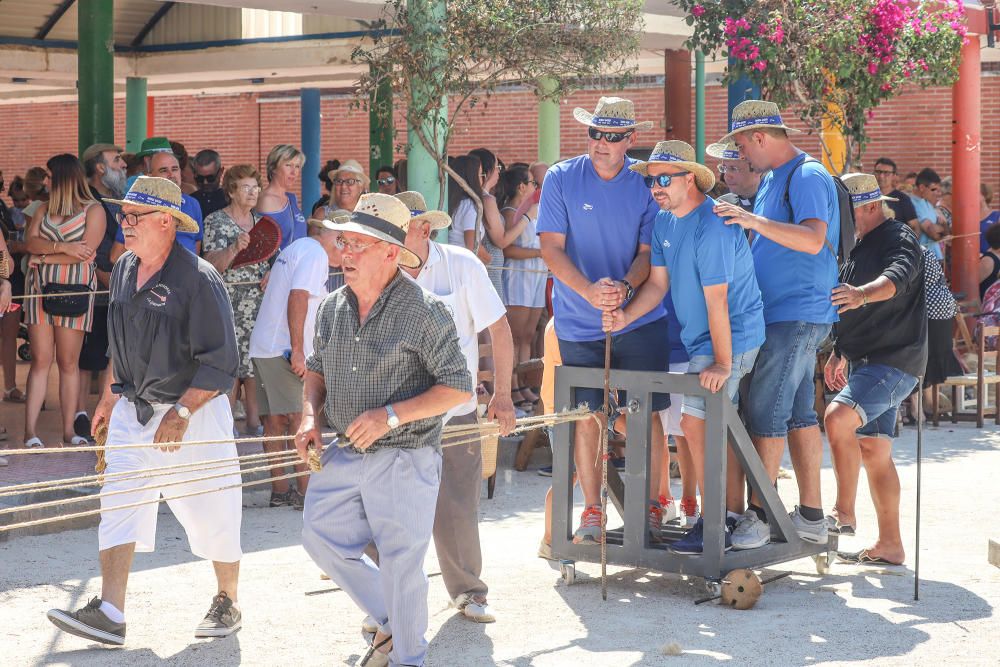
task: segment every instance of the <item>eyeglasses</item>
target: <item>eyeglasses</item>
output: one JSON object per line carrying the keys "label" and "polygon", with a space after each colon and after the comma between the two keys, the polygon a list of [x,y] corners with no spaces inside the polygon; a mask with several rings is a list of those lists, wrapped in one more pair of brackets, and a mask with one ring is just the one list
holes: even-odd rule
{"label": "eyeglasses", "polygon": [[689,174],[689,171],[682,171],[672,174],[662,174],[655,176],[648,175],[644,177],[644,181],[647,187],[651,189],[656,186],[665,188],[671,184],[673,178]]}
{"label": "eyeglasses", "polygon": [[377,179],[377,183],[380,185],[390,185],[395,183],[396,179],[390,175],[389,177],[381,178]]}
{"label": "eyeglasses", "polygon": [[120,225],[132,227],[136,226],[141,218],[148,215],[162,212],[157,210],[150,211],[140,214],[129,213],[127,214],[119,211],[117,215],[117,219]]}
{"label": "eyeglasses", "polygon": [[255,194],[259,192],[262,188],[258,185],[246,185],[246,184],[239,187],[239,190],[249,195]]}
{"label": "eyeglasses", "polygon": [[593,127],[588,127],[589,138],[599,142],[602,138],[609,143],[618,143],[622,141],[627,137],[633,134],[634,130],[630,130],[622,132],[612,132],[599,130]]}
{"label": "eyeglasses", "polygon": [[369,243],[364,243],[346,240],[342,234],[336,238],[335,245],[340,250],[347,250],[353,255],[361,254],[372,246],[385,242],[380,240]]}
{"label": "eyeglasses", "polygon": [[873,174],[876,176],[881,176],[896,175],[897,172],[893,170],[880,170],[876,169]]}
{"label": "eyeglasses", "polygon": [[533,179],[530,180],[526,183],[536,186],[534,187],[539,187],[540,185],[538,181]]}
{"label": "eyeglasses", "polygon": [[198,184],[213,183],[217,181],[219,174],[217,171],[216,173],[207,175],[203,175],[197,174],[194,176],[195,180]]}
{"label": "eyeglasses", "polygon": [[732,165],[719,164],[718,169],[719,173],[724,175],[728,173],[737,174],[745,172],[749,172],[749,169],[742,166]]}
{"label": "eyeglasses", "polygon": [[362,183],[362,180],[356,178],[342,179],[337,178],[332,181],[335,186],[348,185],[346,186],[353,187]]}

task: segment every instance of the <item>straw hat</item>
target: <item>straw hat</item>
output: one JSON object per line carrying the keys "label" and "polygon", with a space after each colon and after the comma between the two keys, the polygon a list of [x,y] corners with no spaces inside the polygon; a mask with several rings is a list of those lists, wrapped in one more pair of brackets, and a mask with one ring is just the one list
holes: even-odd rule
{"label": "straw hat", "polygon": [[429,222],[431,226],[431,230],[437,230],[447,228],[451,223],[451,217],[443,211],[433,210],[428,211],[426,202],[422,194],[416,191],[405,191],[395,195],[395,197],[405,204],[410,211],[411,215],[411,224],[414,222]]}
{"label": "straw hat", "polygon": [[123,198],[119,200],[107,198],[103,202],[121,205],[130,205],[162,211],[171,214],[177,222],[177,230],[183,232],[190,232],[197,233],[200,229],[198,223],[181,210],[182,196],[180,188],[173,182],[167,179],[156,177],[138,176]]}
{"label": "straw hat", "polygon": [[407,268],[419,268],[423,262],[405,246],[406,231],[411,221],[410,209],[394,196],[380,193],[371,193],[362,195],[350,218],[339,217],[334,220],[325,220],[321,223],[328,229],[341,232],[349,232],[364,235],[400,247],[400,265]]}
{"label": "straw hat", "polygon": [[850,195],[853,208],[857,208],[875,201],[886,201],[895,202],[899,199],[883,195],[881,191],[875,176],[863,173],[851,173],[843,176],[842,180]]}
{"label": "straw hat", "polygon": [[711,157],[721,160],[737,160],[741,159],[741,155],[739,149],[734,142],[730,141],[725,143],[718,143],[710,144],[706,149],[706,153]]}
{"label": "straw hat", "polygon": [[725,143],[731,140],[737,133],[760,129],[782,129],[790,133],[801,133],[801,131],[790,127],[784,124],[780,114],[780,110],[776,103],[760,100],[747,100],[737,105],[732,111],[731,132],[722,137],[718,143]]}
{"label": "straw hat", "polygon": [[581,108],[575,108],[573,114],[574,118],[581,123],[601,130],[620,131],[633,130],[637,131],[648,130],[653,127],[653,123],[648,121],[637,123],[635,119],[634,105],[631,100],[615,97],[600,97],[595,112],[592,114]]}
{"label": "straw hat", "polygon": [[333,176],[334,178],[342,172],[347,172],[359,176],[365,186],[369,184],[369,179],[363,168],[359,162],[353,159],[349,159],[342,162],[339,168],[335,171]]}
{"label": "straw hat", "polygon": [[144,158],[160,152],[173,153],[173,149],[170,144],[169,140],[165,137],[150,137],[143,140],[140,147],[140,151],[136,155],[137,157]]}
{"label": "straw hat", "polygon": [[713,171],[707,167],[697,162],[694,149],[687,143],[675,140],[657,142],[648,161],[633,164],[628,168],[644,176],[648,176],[648,165],[653,164],[670,164],[689,171],[695,175],[697,188],[704,193],[712,189],[716,181]]}
{"label": "straw hat", "polygon": [[326,221],[335,222],[348,220],[352,214],[352,212],[345,209],[338,208],[331,211],[326,212],[322,219],[309,218],[306,225],[323,229],[329,229],[329,227],[323,223]]}

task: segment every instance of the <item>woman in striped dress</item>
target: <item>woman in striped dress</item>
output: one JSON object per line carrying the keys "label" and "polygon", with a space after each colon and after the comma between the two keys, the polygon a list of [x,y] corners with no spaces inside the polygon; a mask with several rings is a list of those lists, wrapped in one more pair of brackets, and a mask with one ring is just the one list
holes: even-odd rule
{"label": "woman in striped dress", "polygon": [[[50,159],[47,164],[51,179],[51,194],[49,202],[38,209],[28,226],[25,239],[29,254],[26,295],[41,295],[46,285],[80,285],[82,290],[96,290],[95,253],[105,233],[106,221],[104,208],[94,201],[86,182],[83,166],[75,156],[63,153]],[[73,425],[80,389],[78,362],[85,333],[91,330],[94,296],[84,297],[80,315],[70,316],[49,314],[41,298],[26,298],[25,308],[32,353],[27,389],[25,436],[25,447],[44,447],[43,442],[36,435],[37,420],[46,394],[49,371],[54,359],[58,364],[60,380],[59,396],[62,419],[63,442],[72,445],[86,444],[86,439],[75,435]]]}

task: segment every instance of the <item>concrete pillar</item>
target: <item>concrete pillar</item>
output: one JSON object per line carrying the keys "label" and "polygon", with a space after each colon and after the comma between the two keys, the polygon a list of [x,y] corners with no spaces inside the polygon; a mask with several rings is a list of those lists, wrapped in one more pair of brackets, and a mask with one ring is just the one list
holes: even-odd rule
{"label": "concrete pillar", "polygon": [[696,55],[695,96],[695,117],[696,121],[695,142],[696,158],[698,162],[704,163],[705,157],[705,69],[704,54],[697,50]]}
{"label": "concrete pillar", "polygon": [[664,97],[665,101],[665,139],[678,140],[691,144],[693,140],[691,107],[692,101],[691,71],[692,67],[691,52],[687,50],[665,50],[665,73]]}
{"label": "concrete pillar", "polygon": [[77,4],[78,22],[78,140],[80,154],[93,143],[114,143],[114,73],[113,50],[113,0],[80,0]]}
{"label": "concrete pillar", "polygon": [[[556,99],[543,99],[539,100],[538,119],[538,161],[551,165],[559,161],[560,157],[560,101]],[[539,81],[539,88],[543,94],[551,92],[555,89],[557,82],[549,77]]]}
{"label": "concrete pillar", "polygon": [[[427,151],[416,135],[413,125],[415,119],[409,118],[408,125],[407,180],[409,189],[421,192],[431,210],[446,207],[446,200],[441,202],[441,181],[436,157]],[[411,0],[408,5],[415,39],[422,44],[428,35],[437,37],[438,43],[444,43],[443,27],[447,15],[446,0]],[[429,94],[427,82],[415,79],[411,83],[411,93],[415,101],[427,100]],[[442,96],[438,116],[422,120],[429,136],[429,131],[438,120],[447,118],[448,109],[446,96]],[[435,72],[434,63],[441,61],[442,47],[427,49],[426,56],[430,65],[428,71]],[[438,145],[433,147],[439,155],[443,150],[443,142],[439,140]]]}
{"label": "concrete pillar", "polygon": [[320,183],[317,176],[322,165],[321,158],[321,128],[320,91],[316,88],[302,88],[300,92],[301,136],[301,147],[306,159],[303,166],[301,179],[302,187],[302,193],[301,207],[308,217],[313,206],[320,197]]}
{"label": "concrete pillar", "polygon": [[958,81],[953,85],[953,103],[952,188],[953,234],[958,237],[951,242],[951,284],[953,290],[963,292],[968,300],[978,295],[978,277],[977,266],[979,254],[979,191],[981,180],[981,158],[982,148],[981,125],[981,55],[979,38],[970,38],[962,47]]}
{"label": "concrete pillar", "polygon": [[[733,109],[740,103],[749,99],[761,99],[761,92],[759,86],[754,84],[748,77],[744,76],[728,84],[728,119],[731,123],[732,113]],[[729,66],[732,67],[734,63],[734,58],[729,58]]]}
{"label": "concrete pillar", "polygon": [[147,99],[147,80],[143,77],[127,77],[126,82],[126,138],[125,151],[131,153],[139,152],[142,141],[147,137],[148,104]]}
{"label": "concrete pillar", "polygon": [[393,99],[391,85],[386,78],[372,94],[369,101],[369,126],[370,156],[369,171],[371,192],[377,191],[377,169],[386,165],[391,166],[393,162]]}

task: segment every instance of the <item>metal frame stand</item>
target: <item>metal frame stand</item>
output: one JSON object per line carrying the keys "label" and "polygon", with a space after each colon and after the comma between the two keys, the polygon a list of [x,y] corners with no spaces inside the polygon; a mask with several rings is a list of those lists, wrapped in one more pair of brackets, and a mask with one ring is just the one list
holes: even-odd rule
{"label": "metal frame stand", "polygon": [[[610,499],[625,521],[623,527],[607,530],[607,563],[703,577],[713,592],[725,574],[737,568],[759,568],[812,555],[819,573],[825,575],[837,551],[837,536],[831,534],[828,544],[813,544],[799,538],[785,508],[769,478],[736,409],[723,393],[713,394],[702,388],[697,375],[642,371],[611,370],[611,387],[626,391],[633,410],[625,409],[628,435],[624,476],[611,467],[608,472]],[[663,528],[663,543],[650,543],[647,529],[652,393],[676,393],[706,397],[705,487],[702,499],[702,515],[704,522],[704,547],[702,555],[681,555],[669,551],[667,546],[685,532],[678,522]],[[572,543],[575,518],[573,509],[574,424],[557,424],[553,446],[553,506],[552,549],[554,557],[563,560],[563,574],[568,583],[574,578],[573,561],[600,563],[600,545]],[[727,444],[731,444],[754,490],[760,495],[772,532],[772,542],[761,549],[725,552],[725,501]],[[604,369],[562,366],[556,369],[555,398],[559,408],[573,406],[573,388],[602,388]]]}

